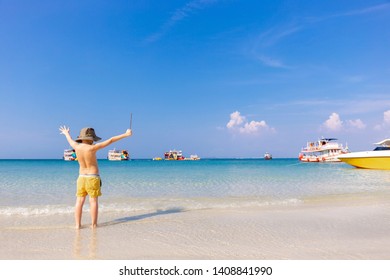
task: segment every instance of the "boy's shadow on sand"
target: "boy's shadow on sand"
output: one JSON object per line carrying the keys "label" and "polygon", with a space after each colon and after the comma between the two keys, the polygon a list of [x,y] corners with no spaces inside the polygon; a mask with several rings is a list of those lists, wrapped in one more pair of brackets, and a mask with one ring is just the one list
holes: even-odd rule
{"label": "boy's shadow on sand", "polygon": [[172,214],[184,212],[186,211],[185,209],[180,207],[175,207],[177,208],[172,208],[165,210],[156,210],[155,212],[143,214],[135,216],[131,216],[115,219],[115,220],[102,223],[100,223],[98,227],[112,226],[114,225],[135,221],[141,220],[149,218],[156,216]]}

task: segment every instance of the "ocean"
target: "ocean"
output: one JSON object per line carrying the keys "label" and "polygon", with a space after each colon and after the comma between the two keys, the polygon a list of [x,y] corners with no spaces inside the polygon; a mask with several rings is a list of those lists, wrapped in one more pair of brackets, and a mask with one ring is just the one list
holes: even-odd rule
{"label": "ocean", "polygon": [[[390,171],[356,169],[344,163],[302,163],[295,159],[275,159],[267,161],[262,159],[203,159],[199,161],[162,161],[142,160],[118,161],[98,160],[102,181],[102,195],[99,199],[99,213],[112,212],[165,211],[170,209],[193,210],[225,208],[236,208],[256,206],[291,205],[330,199],[344,199],[349,196],[379,196],[390,193]],[[74,209],[78,163],[59,160],[0,160],[0,218],[13,217],[31,217],[73,214]],[[88,210],[88,201],[84,208]]]}

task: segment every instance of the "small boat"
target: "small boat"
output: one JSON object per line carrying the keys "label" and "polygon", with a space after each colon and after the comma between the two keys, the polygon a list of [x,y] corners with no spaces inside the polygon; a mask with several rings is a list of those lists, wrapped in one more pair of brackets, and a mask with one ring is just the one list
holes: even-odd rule
{"label": "small boat", "polygon": [[64,159],[66,161],[75,161],[77,160],[77,156],[75,150],[73,149],[68,149],[64,150],[63,160]]}
{"label": "small boat", "polygon": [[300,161],[305,162],[338,162],[342,161],[339,158],[340,155],[349,153],[348,147],[344,148],[341,144],[337,143],[335,138],[323,138],[315,142],[308,142],[306,146],[301,151],[298,157]]}
{"label": "small boat", "polygon": [[127,150],[120,150],[112,149],[114,150],[109,150],[108,155],[108,160],[113,161],[126,161],[130,159],[130,158],[129,154]]}
{"label": "small boat", "polygon": [[340,155],[338,158],[342,161],[358,168],[373,169],[386,170],[390,170],[390,139],[386,139],[382,141],[373,144],[378,146],[372,151],[366,151],[349,153],[344,155]]}
{"label": "small boat", "polygon": [[200,160],[200,157],[197,155],[190,155],[190,156],[188,159],[187,157],[183,159],[186,160]]}
{"label": "small boat", "polygon": [[[165,152],[164,155],[164,160],[200,160],[200,157],[197,155],[190,155],[190,157],[184,157],[181,150],[170,150],[169,152]],[[162,160],[162,158],[158,157],[156,157],[152,159],[155,160]]]}
{"label": "small boat", "polygon": [[267,160],[271,160],[272,159],[272,155],[270,153],[266,152],[264,155],[264,159]]}
{"label": "small boat", "polygon": [[184,156],[182,155],[182,151],[172,150],[168,151],[170,152],[165,152],[164,155],[164,159],[167,160],[184,160]]}

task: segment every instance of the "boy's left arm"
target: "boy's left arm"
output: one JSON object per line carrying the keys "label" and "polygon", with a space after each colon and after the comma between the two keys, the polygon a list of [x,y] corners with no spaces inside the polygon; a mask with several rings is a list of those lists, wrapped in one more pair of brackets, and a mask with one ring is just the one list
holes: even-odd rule
{"label": "boy's left arm", "polygon": [[132,131],[131,129],[127,129],[125,133],[115,136],[111,137],[111,138],[99,143],[97,143],[93,146],[97,149],[95,150],[99,150],[106,147],[111,144],[120,140],[124,138],[132,136]]}

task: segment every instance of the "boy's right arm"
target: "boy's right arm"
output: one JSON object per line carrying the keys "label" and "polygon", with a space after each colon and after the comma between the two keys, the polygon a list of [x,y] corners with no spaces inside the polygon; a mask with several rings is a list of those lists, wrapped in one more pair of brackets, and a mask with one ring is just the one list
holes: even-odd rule
{"label": "boy's right arm", "polygon": [[58,129],[61,131],[61,134],[64,134],[70,146],[71,146],[74,150],[77,144],[77,142],[72,139],[69,132],[70,130],[71,129],[66,127],[66,126],[62,126]]}

